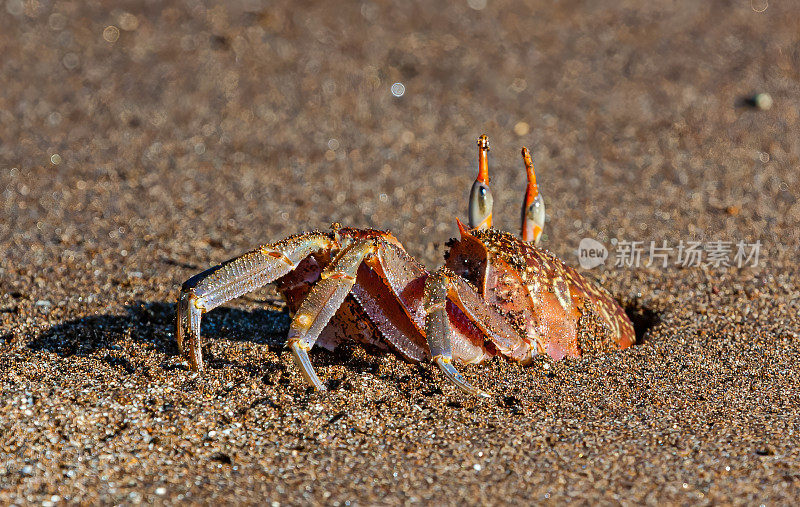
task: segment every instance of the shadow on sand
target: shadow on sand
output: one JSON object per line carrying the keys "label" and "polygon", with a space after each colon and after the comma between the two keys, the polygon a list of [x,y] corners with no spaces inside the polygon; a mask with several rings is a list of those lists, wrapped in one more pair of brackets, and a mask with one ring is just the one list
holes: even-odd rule
{"label": "shadow on sand", "polygon": [[630,303],[623,308],[633,324],[636,337],[635,345],[640,345],[649,339],[649,331],[661,322],[661,317],[660,313],[649,308],[640,305],[636,303]]}
{"label": "shadow on sand", "polygon": [[[179,354],[174,335],[176,303],[156,302],[138,302],[125,306],[122,313],[82,317],[52,327],[38,336],[28,344],[29,349],[55,353],[63,357],[92,355],[101,350],[119,350],[121,342],[133,342],[149,345],[170,358]],[[265,344],[272,350],[281,350],[290,321],[288,312],[262,309],[248,310],[221,307],[203,316],[201,333],[205,342],[221,338],[237,341],[248,341]],[[117,364],[127,370],[131,365]]]}
{"label": "shadow on sand", "polygon": [[[121,343],[132,342],[150,347],[172,359],[180,355],[174,336],[176,303],[156,302],[137,302],[125,306],[122,313],[90,316],[74,319],[52,327],[27,344],[31,350],[55,353],[62,357],[97,355],[100,351],[107,351],[102,360],[130,374],[136,372],[136,360],[128,354],[115,352],[123,349]],[[217,340],[249,342],[265,345],[272,352],[282,352],[291,319],[287,310],[243,309],[220,307],[203,316],[202,329],[204,359],[209,368],[218,368],[233,364],[251,371],[256,365],[242,365],[237,361],[213,354],[210,345]],[[372,350],[364,354],[355,353],[356,344],[343,344],[334,353],[316,348],[314,361],[319,365],[347,364],[351,368],[363,372],[377,372],[379,361]],[[649,330],[660,322],[660,313],[637,305],[627,305],[625,309],[632,321],[636,332],[636,345],[648,340]],[[161,365],[166,369],[187,369],[182,361],[167,361]],[[267,370],[282,369],[280,364],[263,365]]]}
{"label": "shadow on sand", "polygon": [[[131,342],[147,346],[165,355],[169,359],[178,358],[179,352],[175,338],[176,304],[163,302],[138,302],[125,306],[121,313],[90,316],[74,319],[52,327],[39,335],[26,345],[32,350],[54,353],[62,357],[102,356],[102,360],[113,366],[121,368],[129,374],[136,372],[136,360],[128,354],[116,352],[123,350],[122,344]],[[249,370],[262,370],[285,369],[282,364],[245,365],[214,353],[210,345],[219,340],[259,343],[272,352],[282,352],[291,320],[287,310],[243,309],[220,307],[203,316],[201,332],[204,358],[207,367],[212,369],[233,365]],[[354,354],[357,347],[353,344],[344,344],[333,353],[318,347],[314,352],[316,365],[346,364],[357,371],[377,371],[379,361],[369,354]],[[189,368],[181,361],[166,361],[161,366],[168,370]],[[102,351],[109,352],[103,356]]]}

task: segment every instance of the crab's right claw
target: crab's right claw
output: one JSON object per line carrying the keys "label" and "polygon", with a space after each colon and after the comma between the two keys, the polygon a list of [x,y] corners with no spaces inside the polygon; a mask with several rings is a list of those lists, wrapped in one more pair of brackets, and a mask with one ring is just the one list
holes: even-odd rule
{"label": "crab's right claw", "polygon": [[545,207],[543,198],[539,192],[533,164],[529,150],[525,147],[522,147],[522,154],[527,174],[527,187],[522,209],[522,216],[521,235],[523,240],[527,242],[532,242],[536,245],[539,245],[545,222]]}
{"label": "crab's right claw", "polygon": [[493,199],[491,191],[488,185],[488,154],[489,148],[487,136],[481,135],[478,142],[479,171],[470,193],[468,214],[469,216],[469,224],[472,229],[487,229],[491,227],[492,223],[492,215]]}

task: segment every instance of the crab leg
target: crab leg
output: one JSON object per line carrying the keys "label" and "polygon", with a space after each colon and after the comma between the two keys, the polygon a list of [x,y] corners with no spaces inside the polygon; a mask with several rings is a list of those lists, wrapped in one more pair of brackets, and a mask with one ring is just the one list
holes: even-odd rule
{"label": "crab leg", "polygon": [[521,235],[523,240],[538,245],[540,241],[545,221],[545,208],[543,199],[539,192],[533,164],[529,150],[523,146],[522,151],[523,160],[526,169],[528,181],[522,209],[522,218]]}
{"label": "crab leg", "polygon": [[380,275],[369,264],[375,261],[377,255],[360,266],[355,284],[351,294],[367,315],[369,319],[378,330],[382,338],[402,356],[412,362],[420,362],[426,360],[427,354],[423,330],[414,323],[409,316],[409,312]]}
{"label": "crab leg", "polygon": [[450,334],[449,321],[446,310],[447,288],[449,281],[447,276],[440,269],[426,280],[424,299],[425,309],[426,335],[433,362],[439,367],[448,379],[458,387],[470,394],[488,397],[492,395],[469,384],[452,365],[452,350],[450,340]]}
{"label": "crab leg", "polygon": [[491,191],[488,185],[488,152],[489,150],[488,139],[486,135],[481,135],[477,141],[478,147],[479,171],[470,193],[468,214],[470,227],[474,229],[487,229],[491,227],[492,223],[492,215],[493,199]]}
{"label": "crab leg", "polygon": [[354,285],[359,267],[366,257],[375,252],[376,248],[374,241],[361,241],[346,248],[339,255],[322,273],[320,281],[316,283],[294,316],[290,328],[287,345],[291,350],[297,364],[306,380],[319,391],[327,390],[316,374],[307,353],[314,345],[321,332],[342,304]]}
{"label": "crab leg", "polygon": [[[182,286],[177,305],[177,315],[176,338],[181,353],[187,356],[191,369],[199,372],[204,368],[200,346],[200,327],[202,314],[226,302],[274,281],[288,273],[313,252],[330,249],[334,242],[323,233],[309,233],[304,235],[290,237],[272,245],[266,245],[207,270],[191,278]],[[188,337],[183,336],[188,330]]]}
{"label": "crab leg", "polygon": [[446,309],[447,298],[452,300],[481,330],[503,354],[524,362],[530,359],[531,348],[515,331],[498,312],[481,301],[479,295],[464,281],[446,268],[442,268],[428,278],[425,285],[426,335],[433,360],[449,380],[463,390],[473,395],[490,396],[490,394],[467,383],[452,364],[452,355],[450,325]]}

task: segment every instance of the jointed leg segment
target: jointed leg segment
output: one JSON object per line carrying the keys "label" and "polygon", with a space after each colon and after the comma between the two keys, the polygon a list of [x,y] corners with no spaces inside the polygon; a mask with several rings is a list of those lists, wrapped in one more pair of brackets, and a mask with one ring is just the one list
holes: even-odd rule
{"label": "jointed leg segment", "polygon": [[424,304],[426,315],[426,335],[432,358],[448,379],[461,389],[473,395],[490,396],[487,392],[472,386],[459,374],[452,364],[453,359],[451,342],[450,323],[446,307],[448,299],[454,302],[467,316],[503,354],[523,361],[530,358],[530,348],[498,312],[483,302],[475,291],[462,279],[447,269],[443,268],[428,277],[425,286]]}
{"label": "jointed leg segment", "polygon": [[202,314],[228,301],[259,288],[287,274],[309,255],[314,252],[329,249],[332,243],[329,237],[321,233],[310,233],[303,235],[289,238],[273,245],[267,245],[209,269],[189,279],[182,287],[178,302],[176,337],[179,348],[187,357],[191,368],[196,371],[204,369],[200,346],[200,326]]}
{"label": "jointed leg segment", "polygon": [[426,335],[433,361],[450,381],[458,387],[469,394],[489,397],[491,394],[469,384],[452,365],[453,358],[451,345],[449,320],[446,310],[447,297],[449,278],[443,271],[439,270],[428,278],[425,285],[425,292],[424,301],[425,309]]}
{"label": "jointed leg segment", "polygon": [[354,285],[358,269],[365,258],[376,250],[375,241],[362,241],[348,247],[323,271],[320,281],[316,283],[296,313],[291,324],[287,345],[291,350],[297,364],[306,380],[318,390],[327,390],[314,371],[307,353],[311,349],[324,328],[342,304]]}

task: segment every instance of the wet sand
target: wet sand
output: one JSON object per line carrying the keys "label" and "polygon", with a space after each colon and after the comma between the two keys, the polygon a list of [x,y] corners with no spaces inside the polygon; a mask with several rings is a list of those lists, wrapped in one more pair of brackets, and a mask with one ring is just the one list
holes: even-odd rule
{"label": "wet sand", "polygon": [[[189,503],[355,504],[552,502],[556,503],[791,504],[800,494],[800,336],[800,231],[800,27],[796,3],[766,2],[677,2],[658,7],[649,2],[512,2],[416,3],[306,3],[243,1],[217,8],[200,2],[107,3],[6,0],[0,4],[0,448],[0,503]],[[475,137],[489,135],[496,225],[516,232],[525,176],[518,148],[531,147],[549,215],[544,245],[575,267],[580,239],[590,237],[606,245],[728,241],[760,244],[758,267],[693,266],[651,264],[616,268],[614,251],[604,267],[581,271],[607,288],[634,315],[640,342],[629,350],[555,363],[543,359],[526,368],[500,360],[461,368],[470,381],[498,393],[490,400],[460,395],[430,364],[410,365],[393,355],[373,356],[356,347],[312,352],[312,360],[330,392],[310,393],[282,345],[290,317],[270,288],[217,308],[202,321],[208,371],[195,376],[178,355],[173,329],[177,288],[191,275],[260,244],[333,223],[391,229],[415,257],[435,269],[465,207],[475,170]],[[759,109],[748,98],[768,92],[773,107]],[[403,96],[393,96],[392,83],[403,83]]]}

